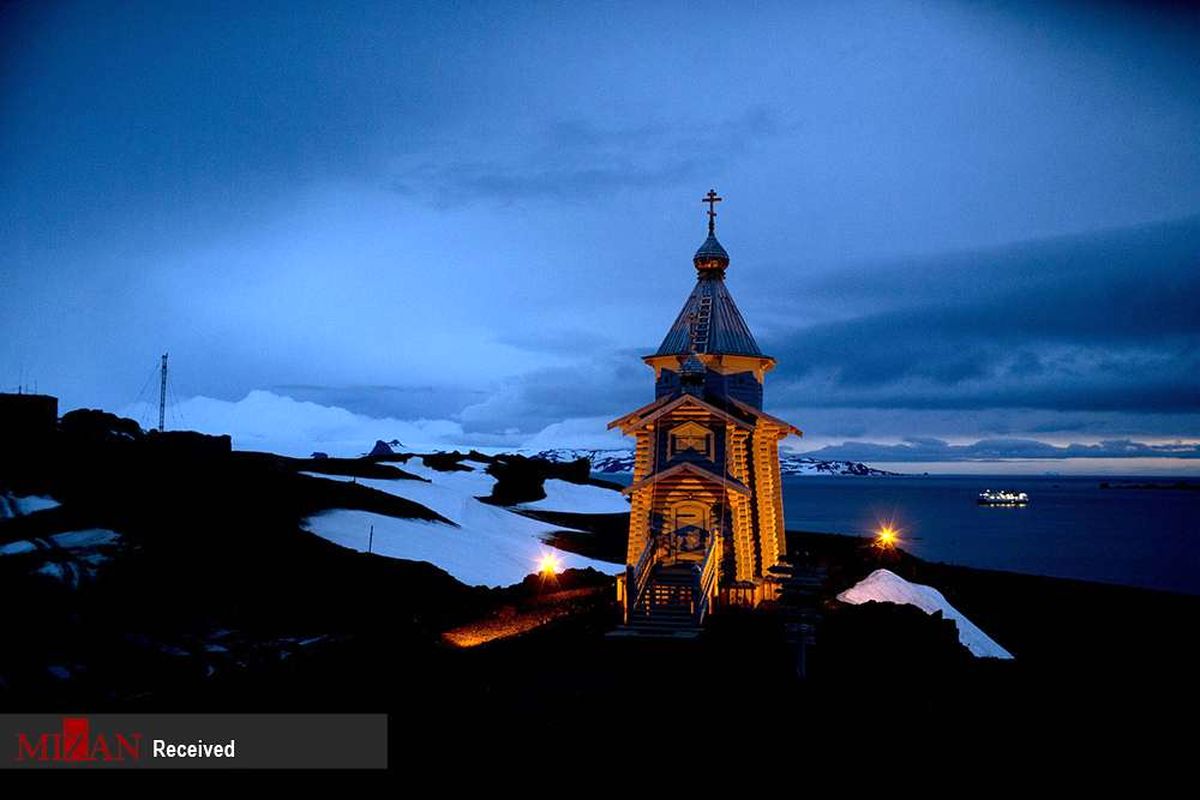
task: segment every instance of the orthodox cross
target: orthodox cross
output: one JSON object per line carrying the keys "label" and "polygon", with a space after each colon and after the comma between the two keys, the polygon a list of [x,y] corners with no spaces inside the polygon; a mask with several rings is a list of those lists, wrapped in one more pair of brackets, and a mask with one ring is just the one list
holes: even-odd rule
{"label": "orthodox cross", "polygon": [[702,199],[702,203],[706,203],[710,206],[707,213],[709,218],[708,225],[708,231],[710,235],[714,233],[715,229],[715,219],[716,215],[715,208],[715,204],[724,200],[716,194],[715,189],[710,189],[706,196]]}

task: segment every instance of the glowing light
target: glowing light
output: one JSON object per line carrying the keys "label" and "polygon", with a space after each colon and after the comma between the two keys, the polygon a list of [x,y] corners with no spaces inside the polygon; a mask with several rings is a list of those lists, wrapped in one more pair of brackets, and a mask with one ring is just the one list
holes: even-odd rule
{"label": "glowing light", "polygon": [[561,560],[556,554],[548,552],[543,554],[538,563],[538,572],[547,577],[556,575],[561,570]]}
{"label": "glowing light", "polygon": [[884,524],[876,531],[876,545],[882,548],[892,548],[896,546],[899,538],[899,531],[891,524]]}

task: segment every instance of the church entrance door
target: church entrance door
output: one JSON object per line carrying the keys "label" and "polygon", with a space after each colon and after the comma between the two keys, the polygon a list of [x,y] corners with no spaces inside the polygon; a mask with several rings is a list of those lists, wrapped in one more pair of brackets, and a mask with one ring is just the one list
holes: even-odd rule
{"label": "church entrance door", "polygon": [[711,513],[707,504],[697,501],[684,501],[672,506],[670,524],[667,540],[668,550],[667,557],[670,562],[703,560],[711,534]]}

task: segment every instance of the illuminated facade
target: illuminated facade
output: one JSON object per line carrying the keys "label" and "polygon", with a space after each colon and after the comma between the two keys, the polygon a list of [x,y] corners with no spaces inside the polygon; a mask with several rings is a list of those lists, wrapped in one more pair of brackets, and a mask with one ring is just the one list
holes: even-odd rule
{"label": "illuminated facade", "polygon": [[694,256],[698,282],[656,353],[643,359],[655,372],[655,401],[609,423],[636,439],[634,481],[625,491],[632,498],[626,572],[617,586],[629,628],[668,633],[695,631],[715,603],[754,605],[773,594],[770,571],[786,552],[778,450],[778,442],[799,429],[762,411],[764,377],[776,361],[761,352],[724,283],[730,257],[715,237],[715,192],[708,192],[708,237]]}

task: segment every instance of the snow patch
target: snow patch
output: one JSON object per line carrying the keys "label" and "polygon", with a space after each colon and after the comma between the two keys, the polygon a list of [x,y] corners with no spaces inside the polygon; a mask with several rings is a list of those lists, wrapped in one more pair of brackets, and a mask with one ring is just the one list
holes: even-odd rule
{"label": "snow patch", "polygon": [[83,529],[8,543],[0,546],[0,557],[21,554],[38,554],[42,556],[41,563],[33,572],[59,580],[74,588],[82,581],[94,577],[99,567],[108,561],[112,546],[120,544],[121,534],[107,529]]}
{"label": "snow patch", "polygon": [[[362,511],[342,509],[326,511],[308,518],[304,524],[312,533],[351,549],[366,551],[372,525],[374,529],[373,553],[410,560],[427,561],[443,569],[465,584],[501,587],[518,583],[531,573],[536,572],[541,558],[549,553],[558,557],[563,568],[594,568],[609,574],[619,574],[624,566],[589,559],[560,550],[545,543],[552,533],[565,528],[544,523],[476,499],[490,495],[496,479],[482,470],[460,471],[439,471],[425,466],[415,457],[402,468],[429,481],[356,478],[356,483],[421,504],[457,524],[457,528],[443,523],[391,517]],[[346,477],[304,473],[329,480],[352,480]]]}
{"label": "snow patch", "polygon": [[94,547],[115,544],[121,539],[120,535],[114,531],[105,529],[86,529],[58,534],[51,537],[58,546],[69,549],[74,548]]}
{"label": "snow patch", "polygon": [[950,604],[939,591],[930,586],[912,583],[886,569],[877,569],[859,583],[836,596],[839,601],[854,605],[873,601],[912,605],[930,615],[939,610],[945,618],[954,620],[959,633],[959,640],[976,657],[1012,659],[1012,655],[992,639]]}
{"label": "snow patch", "polygon": [[19,497],[8,495],[0,495],[0,519],[9,518],[31,514],[42,510],[46,510],[58,507],[59,503],[51,497],[34,495]]}
{"label": "snow patch", "polygon": [[35,571],[39,573],[59,580],[68,581],[68,574],[63,565],[55,562],[47,562]]}
{"label": "snow patch", "polygon": [[[362,511],[338,509],[317,514],[306,521],[306,527],[314,533],[337,544],[362,552],[367,550],[371,527],[374,527],[372,552],[390,557],[429,562],[445,570],[465,584],[501,587],[519,583],[528,575],[538,571],[540,560],[547,554],[557,555],[563,568],[594,568],[608,574],[619,574],[625,567],[581,557],[547,545],[542,540],[543,529],[554,529],[532,520],[526,520],[530,525],[523,530],[512,524],[496,528],[476,518],[458,528],[441,523],[410,519],[401,519]],[[516,519],[525,519],[509,512],[503,512]]]}
{"label": "snow patch", "polygon": [[0,546],[0,556],[17,554],[31,552],[36,549],[32,542],[25,540],[11,542]]}
{"label": "snow patch", "polygon": [[591,485],[578,484],[558,479],[547,479],[544,483],[546,498],[537,501],[521,504],[517,507],[530,509],[593,514],[624,513],[630,511],[630,504],[619,491]]}
{"label": "snow patch", "polygon": [[[51,535],[47,538],[59,548],[74,551],[108,546],[118,543],[121,538],[120,534],[108,529],[86,529]],[[32,540],[20,540],[0,545],[0,556],[33,552],[39,548]],[[91,558],[98,554],[82,554],[73,552],[72,557]]]}

